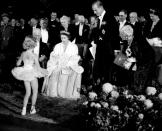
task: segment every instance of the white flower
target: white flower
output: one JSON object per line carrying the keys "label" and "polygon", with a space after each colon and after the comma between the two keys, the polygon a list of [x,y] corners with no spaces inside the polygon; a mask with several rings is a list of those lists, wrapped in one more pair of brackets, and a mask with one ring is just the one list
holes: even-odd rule
{"label": "white flower", "polygon": [[88,101],[86,101],[82,103],[84,104],[82,105],[87,105],[88,103]]}
{"label": "white flower", "polygon": [[126,94],[126,98],[134,99],[132,98],[134,98],[133,95],[129,95],[131,94],[127,95]]}
{"label": "white flower", "polygon": [[162,99],[162,94],[161,92],[158,96],[161,101]]}
{"label": "white flower", "polygon": [[145,101],[146,99],[147,98],[143,95],[139,95],[138,97],[140,101]]}
{"label": "white flower", "polygon": [[128,90],[126,90],[122,93],[125,95],[129,94],[128,93]]}
{"label": "white flower", "polygon": [[123,115],[127,118],[129,118],[129,115],[126,113]]}
{"label": "white flower", "polygon": [[155,95],[157,91],[155,87],[147,87],[146,92],[147,95]]}
{"label": "white flower", "polygon": [[120,111],[119,110],[118,106],[114,105],[116,106],[111,106],[111,109],[116,111]]}
{"label": "white flower", "polygon": [[89,92],[89,97],[92,101],[93,100],[97,97],[97,94],[94,92]]}
{"label": "white flower", "polygon": [[111,96],[114,98],[118,98],[119,97],[119,93],[118,92],[113,90],[111,93]]}
{"label": "white flower", "polygon": [[107,102],[103,102],[100,104],[102,104],[104,108],[108,108],[109,104]]}
{"label": "white flower", "polygon": [[109,83],[104,83],[106,84],[103,84],[102,88],[103,92],[107,93],[106,94],[110,93],[113,89],[113,85]]}
{"label": "white flower", "polygon": [[146,99],[144,102],[144,104],[145,104],[147,109],[152,107],[153,105],[152,101],[150,99]]}
{"label": "white flower", "polygon": [[101,108],[101,105],[98,103],[96,103],[95,106],[97,108]]}
{"label": "white flower", "polygon": [[89,105],[92,107],[96,106],[95,105],[95,103],[93,102]]}
{"label": "white flower", "polygon": [[137,116],[141,119],[145,118],[143,117],[145,116],[141,113]]}

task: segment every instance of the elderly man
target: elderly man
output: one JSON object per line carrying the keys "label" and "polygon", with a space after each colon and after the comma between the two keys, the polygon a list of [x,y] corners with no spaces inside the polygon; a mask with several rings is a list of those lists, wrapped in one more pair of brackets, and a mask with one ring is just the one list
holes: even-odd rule
{"label": "elderly man", "polygon": [[140,38],[142,34],[142,25],[138,20],[138,16],[137,12],[130,12],[129,15],[129,21],[132,26],[134,30],[134,35],[136,39]]}

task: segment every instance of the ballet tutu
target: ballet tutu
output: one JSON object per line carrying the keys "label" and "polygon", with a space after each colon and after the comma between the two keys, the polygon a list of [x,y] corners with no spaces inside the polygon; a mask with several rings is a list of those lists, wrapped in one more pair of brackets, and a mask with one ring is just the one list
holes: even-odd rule
{"label": "ballet tutu", "polygon": [[48,72],[44,69],[43,68],[37,69],[30,65],[25,65],[27,66],[17,67],[13,68],[11,72],[14,77],[19,80],[26,81],[31,81],[35,79],[35,78],[39,78],[44,77],[47,73]]}

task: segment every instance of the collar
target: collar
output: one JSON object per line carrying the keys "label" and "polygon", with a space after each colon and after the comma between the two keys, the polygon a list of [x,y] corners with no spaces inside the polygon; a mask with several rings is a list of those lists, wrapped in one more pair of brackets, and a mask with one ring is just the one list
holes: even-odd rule
{"label": "collar", "polygon": [[106,12],[105,9],[99,17],[100,20],[102,20]]}
{"label": "collar", "polygon": [[124,22],[118,22],[121,24],[125,24],[126,22],[126,20],[122,21]]}

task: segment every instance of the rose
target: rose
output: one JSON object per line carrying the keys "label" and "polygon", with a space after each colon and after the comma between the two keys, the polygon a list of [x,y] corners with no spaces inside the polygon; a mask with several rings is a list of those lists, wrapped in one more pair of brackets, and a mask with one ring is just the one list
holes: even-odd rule
{"label": "rose", "polygon": [[161,101],[162,99],[162,94],[161,92],[158,96]]}
{"label": "rose", "polygon": [[101,103],[104,108],[108,108],[109,104],[107,102],[103,102]]}
{"label": "rose", "polygon": [[127,95],[126,94],[126,98],[134,99],[132,98],[134,98],[133,95],[129,95],[131,94]]}
{"label": "rose", "polygon": [[106,84],[103,84],[102,88],[103,92],[107,93],[106,94],[110,93],[113,89],[113,85],[109,83],[104,83]]}
{"label": "rose", "polygon": [[119,107],[115,105],[110,107],[112,108],[111,109],[115,111],[119,111]]}
{"label": "rose", "polygon": [[129,118],[129,115],[126,113],[123,115],[127,118]]}
{"label": "rose", "polygon": [[101,108],[101,105],[98,103],[96,103],[95,106],[97,108]]}
{"label": "rose", "polygon": [[147,95],[155,95],[157,91],[154,87],[147,87],[146,92]]}
{"label": "rose", "polygon": [[118,98],[119,97],[119,93],[118,92],[113,90],[111,93],[111,96],[114,98]]}
{"label": "rose", "polygon": [[151,108],[153,105],[152,101],[150,99],[146,99],[144,102],[145,105],[147,109]]}
{"label": "rose", "polygon": [[93,100],[97,97],[97,94],[94,92],[89,92],[89,97],[92,101]]}
{"label": "rose", "polygon": [[140,101],[145,101],[146,99],[147,98],[143,95],[139,95],[138,97]]}
{"label": "rose", "polygon": [[90,105],[90,107],[94,107],[95,105],[95,103],[93,101]]}
{"label": "rose", "polygon": [[129,94],[128,93],[128,90],[126,90],[122,93],[125,95]]}
{"label": "rose", "polygon": [[145,118],[143,117],[145,116],[141,113],[137,116],[141,119]]}
{"label": "rose", "polygon": [[86,101],[82,103],[84,104],[82,105],[87,105],[88,103],[88,101]]}

